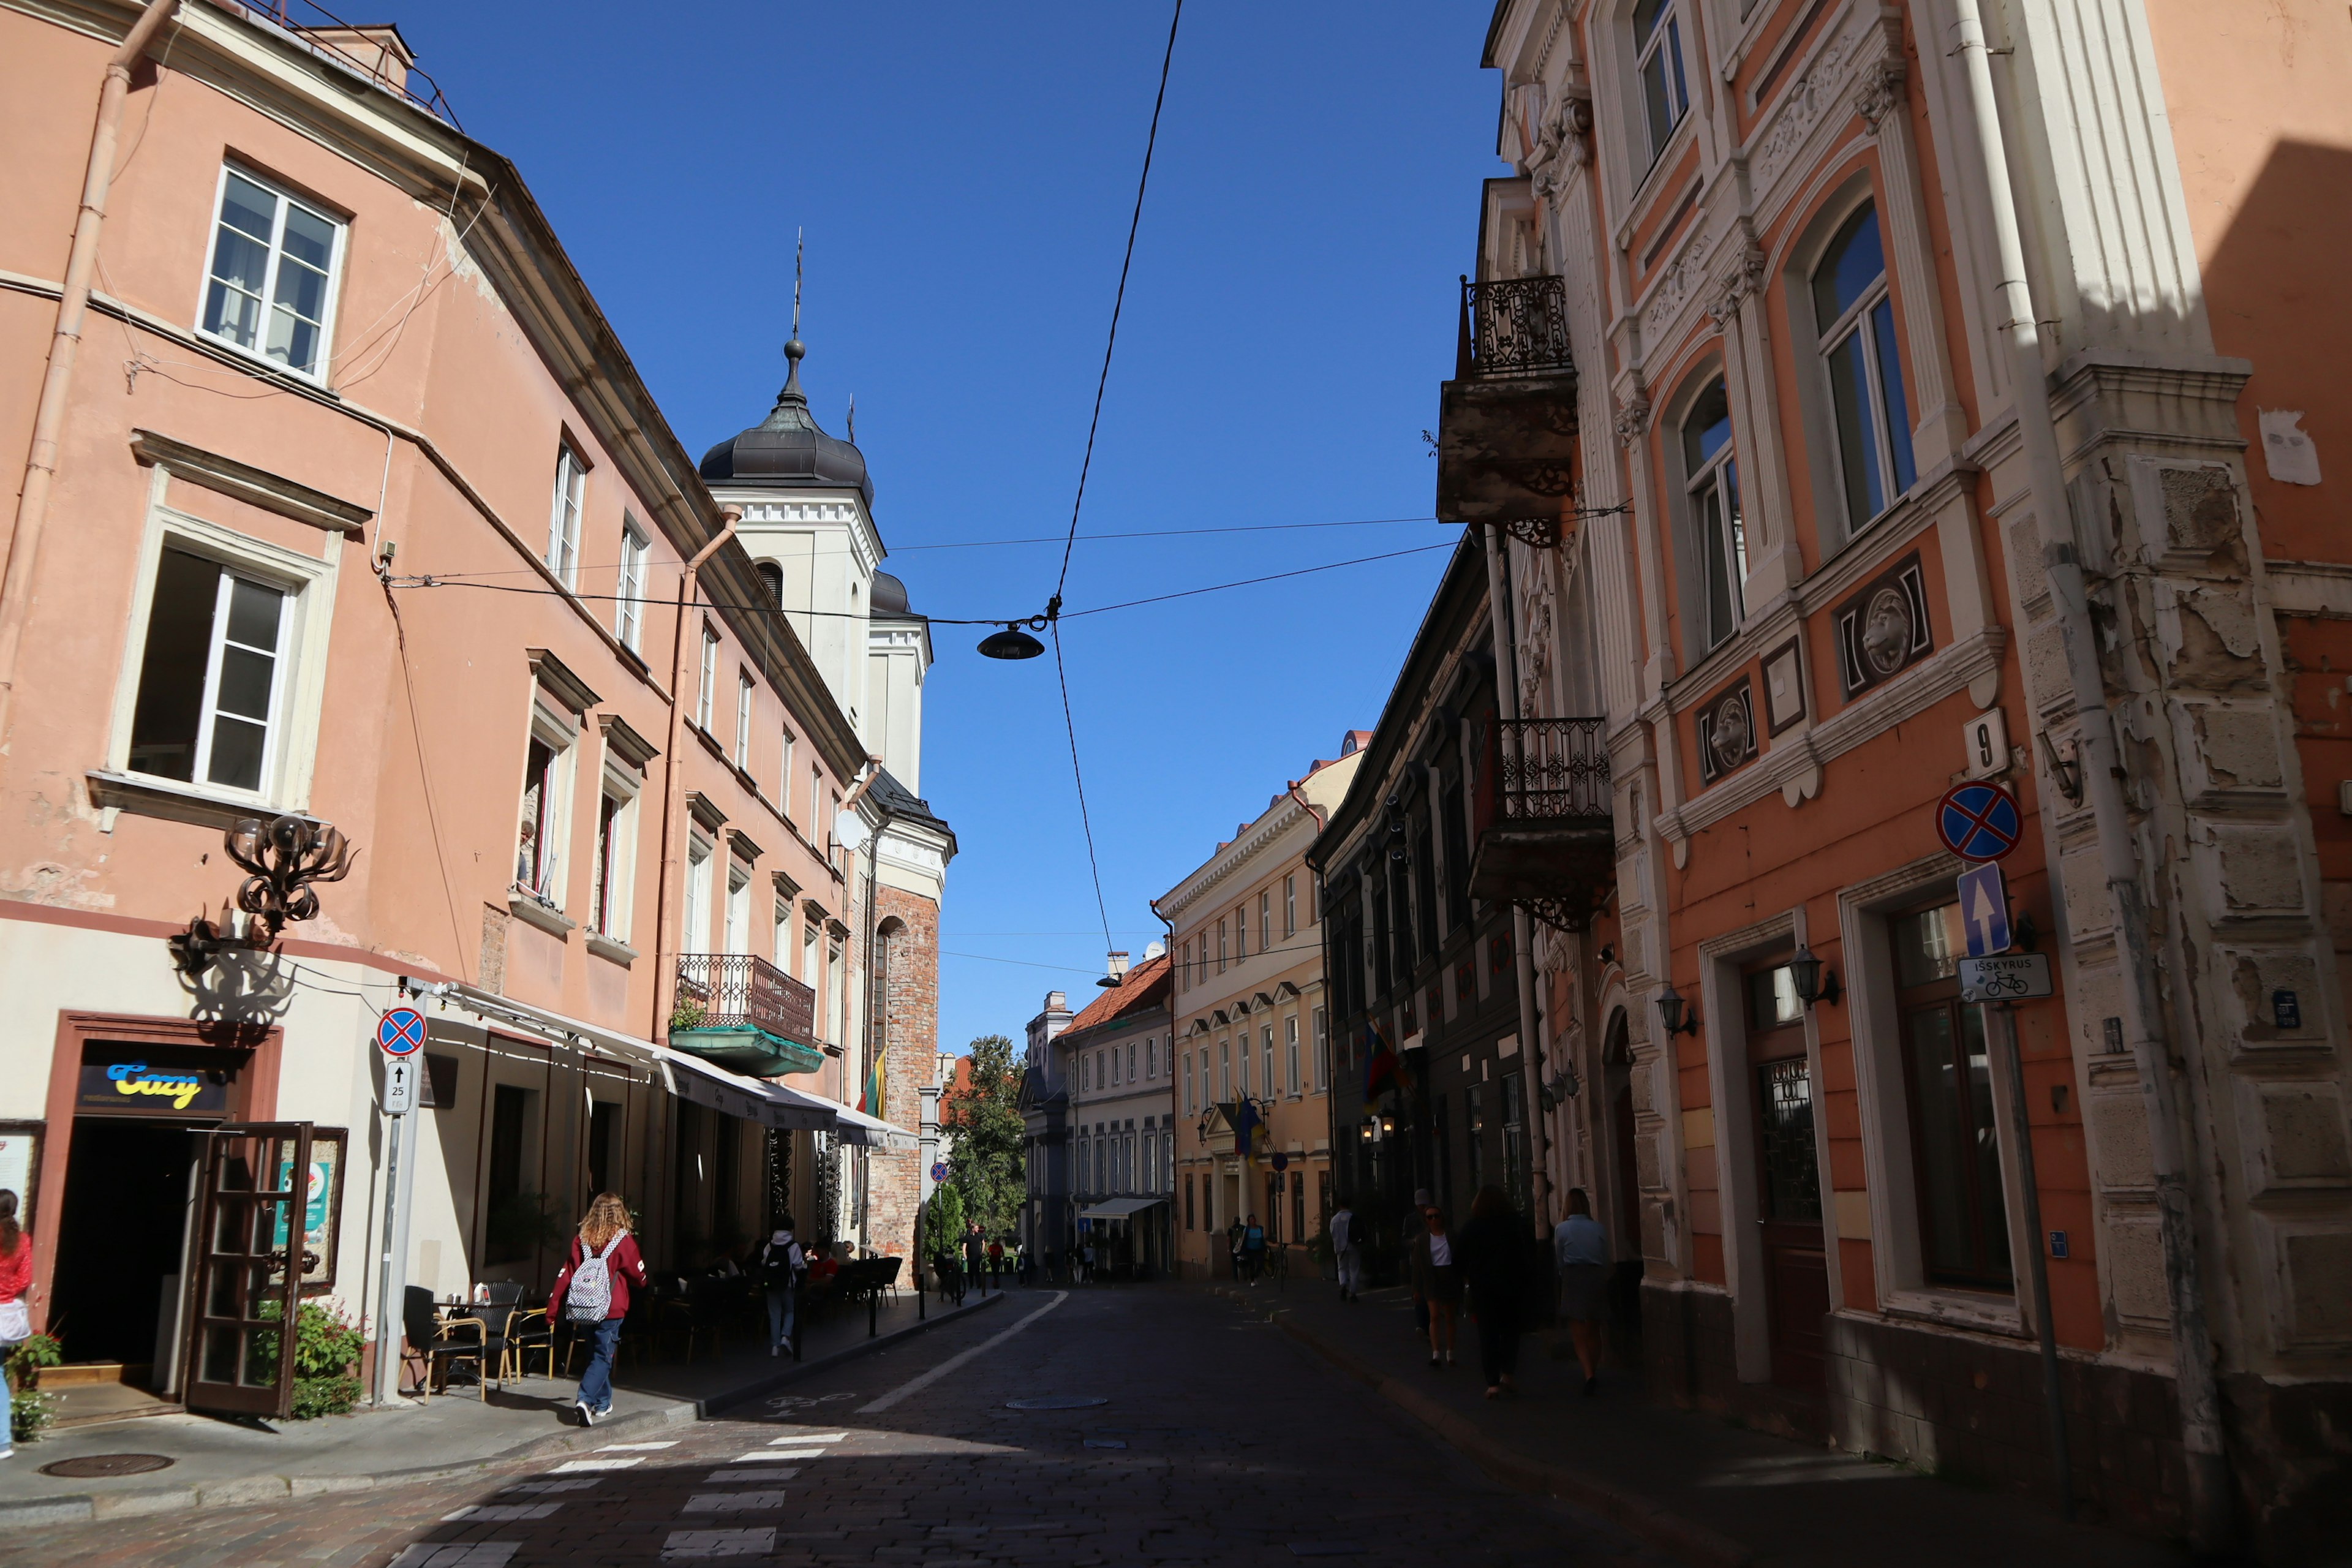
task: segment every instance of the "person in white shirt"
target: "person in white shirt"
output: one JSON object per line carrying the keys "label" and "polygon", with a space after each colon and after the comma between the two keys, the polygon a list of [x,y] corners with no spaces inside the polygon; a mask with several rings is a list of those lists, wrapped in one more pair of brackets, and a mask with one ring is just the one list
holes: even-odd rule
{"label": "person in white shirt", "polygon": [[1343,1200],[1330,1218],[1329,1231],[1337,1266],[1339,1292],[1342,1300],[1357,1300],[1360,1284],[1361,1251],[1351,1207]]}
{"label": "person in white shirt", "polygon": [[1560,1318],[1566,1321],[1579,1363],[1585,1374],[1584,1393],[1588,1397],[1597,1393],[1597,1375],[1612,1261],[1605,1230],[1591,1215],[1589,1194],[1580,1186],[1568,1192],[1568,1215],[1554,1230],[1553,1244],[1558,1268]]}

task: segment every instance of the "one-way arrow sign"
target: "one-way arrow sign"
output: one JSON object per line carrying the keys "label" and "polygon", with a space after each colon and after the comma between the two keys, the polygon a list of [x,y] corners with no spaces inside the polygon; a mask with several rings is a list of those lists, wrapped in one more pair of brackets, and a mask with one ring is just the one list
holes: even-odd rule
{"label": "one-way arrow sign", "polygon": [[2005,952],[2013,944],[2004,882],[1998,862],[1988,861],[1972,867],[1957,879],[1961,920],[1966,932],[1968,955],[1981,957]]}

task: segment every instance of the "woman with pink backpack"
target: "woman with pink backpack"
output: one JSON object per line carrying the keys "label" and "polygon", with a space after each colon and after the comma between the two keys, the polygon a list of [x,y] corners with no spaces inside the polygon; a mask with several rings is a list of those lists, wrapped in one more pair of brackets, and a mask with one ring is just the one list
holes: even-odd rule
{"label": "woman with pink backpack", "polygon": [[614,1192],[604,1192],[593,1197],[571,1247],[568,1262],[552,1285],[549,1313],[551,1321],[567,1322],[574,1332],[592,1335],[592,1358],[581,1379],[575,1402],[584,1426],[609,1412],[612,1402],[612,1365],[622,1323],[628,1311],[631,1285],[644,1289],[648,1276],[629,1226],[629,1214],[624,1200]]}

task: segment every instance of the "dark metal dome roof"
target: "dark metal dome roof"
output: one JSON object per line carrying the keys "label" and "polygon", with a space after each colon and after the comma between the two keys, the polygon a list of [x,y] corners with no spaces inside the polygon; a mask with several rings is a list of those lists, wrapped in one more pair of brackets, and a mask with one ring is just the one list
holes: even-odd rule
{"label": "dark metal dome roof", "polygon": [[784,346],[792,368],[773,408],[764,421],[709,449],[699,464],[700,478],[712,486],[778,488],[856,488],[871,509],[872,486],[862,454],[853,443],[829,436],[815,425],[797,375],[805,347],[796,337]]}
{"label": "dark metal dome roof", "polygon": [[908,592],[902,581],[890,574],[877,572],[874,577],[869,605],[872,614],[914,616],[909,605]]}

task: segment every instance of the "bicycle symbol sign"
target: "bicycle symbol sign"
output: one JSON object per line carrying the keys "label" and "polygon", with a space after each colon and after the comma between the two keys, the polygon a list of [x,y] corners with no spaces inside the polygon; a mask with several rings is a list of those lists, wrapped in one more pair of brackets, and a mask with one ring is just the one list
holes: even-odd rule
{"label": "bicycle symbol sign", "polygon": [[2053,988],[2050,960],[2047,954],[2028,953],[1963,959],[1958,964],[1963,1003],[2015,1001],[2053,995]]}
{"label": "bicycle symbol sign", "polygon": [[1949,851],[1964,859],[1979,862],[1999,860],[2015,848],[2021,837],[2021,818],[2015,797],[1999,784],[1973,781],[1951,788],[1942,796],[1936,810],[1936,827],[1939,839]]}
{"label": "bicycle symbol sign", "polygon": [[383,1014],[375,1032],[377,1043],[385,1053],[395,1058],[404,1058],[421,1049],[425,1042],[426,1029],[424,1016],[414,1008],[396,1007]]}

